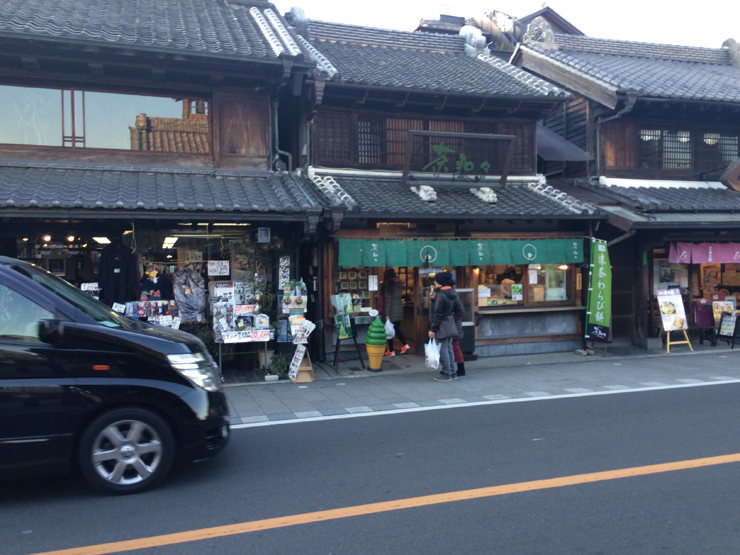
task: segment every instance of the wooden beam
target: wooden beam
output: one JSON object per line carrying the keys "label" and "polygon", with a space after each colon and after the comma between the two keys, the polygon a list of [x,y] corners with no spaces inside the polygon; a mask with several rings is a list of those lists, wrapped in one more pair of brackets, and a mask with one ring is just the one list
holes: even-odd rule
{"label": "wooden beam", "polygon": [[571,90],[586,97],[594,100],[612,109],[616,108],[618,99],[615,91],[611,91],[599,85],[593,80],[550,62],[539,56],[533,56],[529,51],[522,51],[522,67],[566,89]]}

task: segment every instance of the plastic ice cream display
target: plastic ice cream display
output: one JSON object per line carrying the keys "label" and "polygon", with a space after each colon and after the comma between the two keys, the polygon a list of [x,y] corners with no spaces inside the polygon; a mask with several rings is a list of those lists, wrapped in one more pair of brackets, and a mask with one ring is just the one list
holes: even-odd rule
{"label": "plastic ice cream display", "polygon": [[386,336],[385,329],[379,317],[376,317],[369,327],[367,333],[366,342],[366,346],[368,354],[370,368],[375,370],[380,369],[386,346]]}

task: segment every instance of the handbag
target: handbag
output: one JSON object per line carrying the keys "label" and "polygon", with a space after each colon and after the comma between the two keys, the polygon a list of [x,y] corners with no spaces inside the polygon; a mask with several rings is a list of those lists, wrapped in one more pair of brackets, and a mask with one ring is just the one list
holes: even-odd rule
{"label": "handbag", "polygon": [[453,315],[449,315],[444,317],[439,326],[436,336],[441,339],[454,338],[458,337],[458,331],[456,323]]}

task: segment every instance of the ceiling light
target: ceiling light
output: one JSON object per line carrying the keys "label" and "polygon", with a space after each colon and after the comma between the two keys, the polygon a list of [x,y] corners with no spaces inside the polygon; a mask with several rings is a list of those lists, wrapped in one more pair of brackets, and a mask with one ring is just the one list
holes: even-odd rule
{"label": "ceiling light", "polygon": [[68,237],[67,235],[67,239],[69,242],[73,242],[75,240],[75,236],[73,235],[69,235]]}
{"label": "ceiling light", "polygon": [[100,244],[102,244],[106,245],[111,243],[111,241],[106,237],[93,237],[93,240]]}
{"label": "ceiling light", "polygon": [[568,265],[567,264],[563,264],[557,267],[562,270],[566,270],[568,269]]}
{"label": "ceiling light", "polygon": [[47,243],[50,242],[52,238],[50,235],[46,235],[41,238]]}
{"label": "ceiling light", "polygon": [[26,238],[21,239],[25,242],[26,242],[30,239]]}
{"label": "ceiling light", "polygon": [[165,237],[162,247],[164,249],[172,249],[177,241],[179,237]]}

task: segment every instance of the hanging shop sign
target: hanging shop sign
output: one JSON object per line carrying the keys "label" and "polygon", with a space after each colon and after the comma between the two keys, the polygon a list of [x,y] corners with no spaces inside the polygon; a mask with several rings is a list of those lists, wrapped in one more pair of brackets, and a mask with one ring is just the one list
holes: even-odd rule
{"label": "hanging shop sign", "polygon": [[370,239],[339,238],[338,266],[343,267],[403,267],[482,266],[493,264],[555,264],[583,262],[583,237],[567,238],[491,239],[486,238],[416,239],[387,239],[378,237]]}
{"label": "hanging shop sign", "polygon": [[587,308],[587,324],[585,338],[608,342],[611,316],[611,303],[612,273],[606,241],[596,239],[592,239],[591,259],[589,283],[589,298]]}
{"label": "hanging shop sign", "polygon": [[290,256],[281,256],[279,262],[279,271],[278,288],[283,289],[289,284],[290,280]]}

